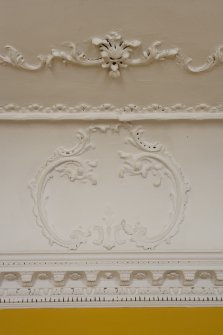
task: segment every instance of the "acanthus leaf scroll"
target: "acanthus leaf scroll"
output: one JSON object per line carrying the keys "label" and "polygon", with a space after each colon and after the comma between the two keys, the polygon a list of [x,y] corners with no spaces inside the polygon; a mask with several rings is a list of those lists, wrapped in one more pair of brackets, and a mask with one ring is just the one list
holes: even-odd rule
{"label": "acanthus leaf scroll", "polygon": [[[0,64],[4,65],[8,65],[22,70],[35,71],[48,67],[52,67],[55,60],[65,63],[82,66],[92,67],[99,66],[108,70],[109,77],[116,78],[121,75],[121,69],[131,66],[137,66],[148,65],[154,62],[163,61],[170,58],[174,59],[177,63],[182,65],[187,71],[194,73],[209,71],[217,65],[223,63],[223,46],[221,45],[215,49],[213,53],[209,55],[206,62],[199,66],[191,66],[192,59],[184,54],[180,49],[176,47],[167,49],[160,49],[161,41],[154,41],[148,48],[141,52],[139,47],[141,46],[141,41],[137,40],[125,40],[118,32],[111,32],[102,38],[97,37],[91,38],[91,44],[97,48],[98,56],[95,58],[89,57],[82,51],[78,50],[77,46],[72,42],[63,43],[64,49],[51,49],[49,54],[37,56],[38,62],[33,64],[29,62],[24,58],[23,54],[14,47],[9,45],[5,46],[6,54],[0,54]],[[134,50],[140,52],[140,57],[134,56]]]}

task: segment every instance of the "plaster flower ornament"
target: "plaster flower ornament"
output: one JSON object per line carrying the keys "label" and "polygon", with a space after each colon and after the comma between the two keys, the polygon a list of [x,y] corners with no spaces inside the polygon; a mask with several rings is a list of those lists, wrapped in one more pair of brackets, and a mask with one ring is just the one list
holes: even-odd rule
{"label": "plaster flower ornament", "polygon": [[124,41],[121,36],[121,35],[116,32],[112,32],[104,38],[106,39],[96,38],[92,38],[92,44],[98,47],[102,58],[102,68],[109,68],[109,75],[114,78],[120,77],[120,68],[126,68],[128,65],[127,61],[130,57],[130,55],[134,48],[138,47],[141,43],[141,42],[137,40],[129,41]]}

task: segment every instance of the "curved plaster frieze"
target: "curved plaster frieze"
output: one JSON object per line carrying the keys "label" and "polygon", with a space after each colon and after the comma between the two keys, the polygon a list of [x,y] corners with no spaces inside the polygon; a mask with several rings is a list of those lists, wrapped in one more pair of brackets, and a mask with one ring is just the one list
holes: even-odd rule
{"label": "curved plaster frieze", "polygon": [[[143,129],[139,128],[135,128],[130,124],[123,124],[111,125],[106,125],[90,126],[85,130],[79,130],[77,134],[78,142],[73,148],[67,149],[62,147],[57,149],[42,167],[35,178],[31,183],[32,196],[34,200],[34,213],[37,219],[37,223],[42,229],[43,234],[49,241],[51,245],[55,244],[71,250],[77,250],[83,244],[92,243],[98,246],[99,250],[103,248],[110,250],[120,245],[134,243],[136,247],[140,247],[144,249],[152,249],[164,242],[169,243],[173,236],[177,233],[179,226],[183,221],[184,215],[184,211],[188,198],[189,184],[186,182],[181,170],[173,158],[160,144],[154,143],[148,143],[142,140],[141,136]],[[165,177],[170,185],[169,197],[170,209],[170,214],[163,231],[155,236],[149,236],[146,223],[127,223],[125,219],[118,223],[114,222],[112,212],[108,209],[103,223],[99,223],[93,227],[89,226],[86,229],[80,226],[71,231],[68,238],[63,237],[58,234],[52,225],[48,222],[46,204],[48,197],[45,193],[46,188],[50,180],[54,178],[56,173],[66,177],[72,182],[88,182],[96,187],[97,183],[97,177],[94,171],[98,163],[94,160],[84,159],[80,156],[88,150],[94,148],[92,137],[93,133],[98,132],[104,133],[108,131],[119,132],[122,126],[129,134],[125,141],[138,149],[138,153],[129,153],[119,152],[120,158],[124,161],[119,172],[119,177],[134,176],[139,175],[143,178],[151,177],[154,187],[159,187]]]}
{"label": "curved plaster frieze", "polygon": [[[0,302],[1,308],[20,306],[27,306],[34,307],[39,304],[50,307],[55,306],[83,306],[86,302],[89,307],[98,304],[102,306],[106,303],[112,305],[116,303],[132,303],[137,304],[138,301],[148,306],[149,302],[172,305],[182,303],[203,305],[208,304],[212,305],[222,304],[223,296],[223,282],[222,271],[210,269],[211,270],[171,270],[165,268],[161,270],[148,269],[144,270],[85,270],[80,271],[48,269],[25,270],[25,269],[14,271],[0,271],[1,284],[0,293]],[[14,283],[13,288],[8,285],[9,281]],[[48,286],[44,286],[44,281],[48,282]],[[103,282],[103,287],[99,284]]]}
{"label": "curved plaster frieze", "polygon": [[[130,286],[134,279],[137,279],[138,281],[145,280],[155,286],[165,286],[165,282],[169,280],[174,280],[178,279],[182,286],[195,286],[197,281],[201,279],[211,280],[213,286],[223,284],[223,271],[215,270],[199,270],[195,269],[191,270],[168,270],[166,267],[161,270],[149,269],[143,271],[141,270],[114,270],[116,271],[90,270],[81,271],[73,270],[56,270],[56,269],[48,271],[46,269],[42,270],[26,270],[25,268],[19,271],[0,271],[1,278],[1,282],[13,281],[19,283],[20,288],[25,287],[35,287],[37,281],[49,280],[56,286],[65,287],[69,279],[73,281],[80,281],[83,283],[83,287],[100,286],[100,279],[107,279],[118,282],[119,285]],[[223,287],[221,287],[221,293],[223,293]]]}
{"label": "curved plaster frieze", "polygon": [[6,54],[0,54],[0,64],[9,65],[22,70],[36,71],[46,67],[51,67],[55,59],[63,62],[81,66],[99,66],[108,70],[109,75],[113,78],[119,77],[121,73],[121,69],[129,66],[148,65],[154,62],[162,61],[171,58],[175,60],[190,72],[195,73],[208,71],[217,65],[223,63],[223,45],[217,47],[213,53],[209,55],[206,62],[199,66],[193,66],[191,58],[183,54],[183,52],[178,48],[173,48],[160,50],[161,41],[156,41],[151,44],[151,46],[144,50],[139,57],[133,56],[133,51],[138,49],[141,44],[141,41],[137,40],[130,41],[123,39],[121,35],[116,32],[112,32],[103,38],[96,37],[91,39],[92,44],[97,48],[98,54],[97,58],[89,58],[83,51],[79,51],[74,43],[70,42],[67,42],[63,44],[69,50],[52,49],[50,53],[46,55],[41,55],[37,56],[39,63],[33,64],[26,61],[22,53],[14,47],[9,45],[5,46]]}

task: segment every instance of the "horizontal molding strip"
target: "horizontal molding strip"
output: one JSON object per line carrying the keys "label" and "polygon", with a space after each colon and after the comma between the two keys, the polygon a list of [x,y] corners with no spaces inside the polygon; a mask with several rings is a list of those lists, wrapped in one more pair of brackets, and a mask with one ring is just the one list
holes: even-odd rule
{"label": "horizontal molding strip", "polygon": [[10,301],[4,302],[4,306],[0,305],[1,308],[8,309],[34,308],[118,308],[124,308],[122,307],[128,308],[157,307],[157,308],[164,307],[222,307],[222,300],[202,300],[198,297],[197,300],[193,300],[193,297],[187,297],[187,300],[173,300],[172,298],[164,300],[162,296],[161,298],[152,299],[143,301],[139,298],[133,302],[132,298],[128,301],[123,301],[122,297],[120,301],[101,301],[101,299],[97,301],[68,301],[50,301],[48,299],[44,302],[42,297],[42,302],[35,301],[38,299],[33,299],[33,302],[29,301],[28,297],[23,303],[19,298],[17,303],[15,298],[10,299],[14,301]]}
{"label": "horizontal molding strip", "polygon": [[223,104],[213,106],[205,104],[200,104],[188,107],[182,104],[178,104],[171,106],[163,106],[154,104],[142,107],[135,105],[128,105],[121,107],[116,107],[110,104],[105,104],[98,106],[84,105],[84,104],[71,107],[59,104],[53,106],[45,107],[37,104],[33,104],[26,106],[20,106],[12,104],[7,104],[9,105],[0,106],[0,120],[19,120],[23,121],[28,120],[53,120],[57,121],[64,120],[86,120],[90,121],[99,120],[117,120],[117,121],[152,120],[219,120],[223,119]]}
{"label": "horizontal molding strip", "polygon": [[[165,270],[143,270],[91,271],[78,271],[78,269],[71,271],[44,271],[39,268],[34,271],[8,271],[0,272],[1,281],[0,296],[0,307],[5,308],[17,306],[24,307],[28,306],[33,307],[39,307],[36,303],[48,306],[60,307],[79,306],[93,307],[96,305],[107,304],[116,307],[126,303],[130,306],[137,307],[137,302],[146,306],[150,306],[150,304],[161,305],[191,304],[200,305],[222,305],[223,299],[223,270],[214,271],[206,270],[202,271],[196,270],[185,270],[181,271]],[[9,284],[14,281],[13,287]],[[43,283],[47,281],[47,286]]]}
{"label": "horizontal molding strip", "polygon": [[27,253],[0,253],[0,271],[12,271],[31,270],[54,271],[58,266],[65,271],[71,270],[74,267],[79,269],[80,271],[88,269],[108,270],[127,269],[141,269],[150,270],[154,269],[173,270],[191,269],[202,270],[205,268],[211,270],[223,270],[223,251],[181,252],[173,251],[175,252],[158,252],[126,254],[120,253],[106,254],[68,253]]}
{"label": "horizontal molding strip", "polygon": [[114,252],[110,254],[98,253],[79,252],[71,253],[54,251],[53,253],[48,251],[42,250],[35,252],[31,252],[27,250],[20,252],[15,251],[10,252],[2,251],[0,253],[0,261],[5,260],[10,260],[14,261],[27,259],[32,260],[54,260],[83,260],[86,264],[86,256],[89,261],[96,259],[102,261],[114,260],[114,256],[119,260],[127,261],[131,260],[150,261],[171,261],[175,260],[179,261],[188,261],[195,260],[199,261],[206,260],[221,260],[223,263],[223,250],[181,250],[175,249],[177,250],[169,251],[165,250],[145,252],[141,251],[137,253],[135,252],[129,252],[125,255],[121,252]]}
{"label": "horizontal molding strip", "polygon": [[0,298],[0,308],[8,309],[15,308],[72,308],[79,307],[77,308],[107,307],[111,308],[116,307],[178,307],[206,307],[210,306],[217,307],[217,306],[222,307],[223,300],[223,296],[214,295],[194,296],[193,294],[189,295],[190,294],[179,296],[180,295],[163,294],[151,296],[142,295],[126,297],[127,296],[108,296],[100,295],[91,297],[83,296],[59,296],[58,294],[53,296],[32,296],[18,297],[14,296],[6,298]]}

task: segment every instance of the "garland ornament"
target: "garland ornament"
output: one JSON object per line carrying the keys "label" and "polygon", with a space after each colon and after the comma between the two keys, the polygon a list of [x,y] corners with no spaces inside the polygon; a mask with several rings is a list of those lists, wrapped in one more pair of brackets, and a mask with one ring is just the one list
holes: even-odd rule
{"label": "garland ornament", "polygon": [[119,77],[121,73],[121,69],[129,66],[148,65],[154,62],[161,61],[171,58],[175,59],[175,60],[190,72],[196,73],[210,70],[217,65],[223,62],[223,46],[219,46],[207,59],[205,63],[199,66],[191,66],[192,59],[189,57],[184,55],[179,48],[164,49],[160,50],[161,41],[154,41],[139,57],[133,57],[133,51],[140,47],[141,41],[137,40],[127,41],[129,40],[124,40],[120,34],[116,32],[112,32],[103,38],[96,37],[91,40],[92,44],[98,49],[98,58],[88,58],[84,52],[78,50],[75,44],[71,42],[67,42],[62,45],[69,49],[67,50],[52,49],[50,53],[46,55],[37,55],[38,63],[34,64],[27,62],[22,53],[12,46],[9,45],[5,46],[6,54],[4,55],[0,55],[0,64],[7,65],[23,70],[36,71],[46,67],[52,67],[54,60],[62,61],[64,63],[73,64],[83,66],[100,66],[108,70],[109,75],[113,78]]}

